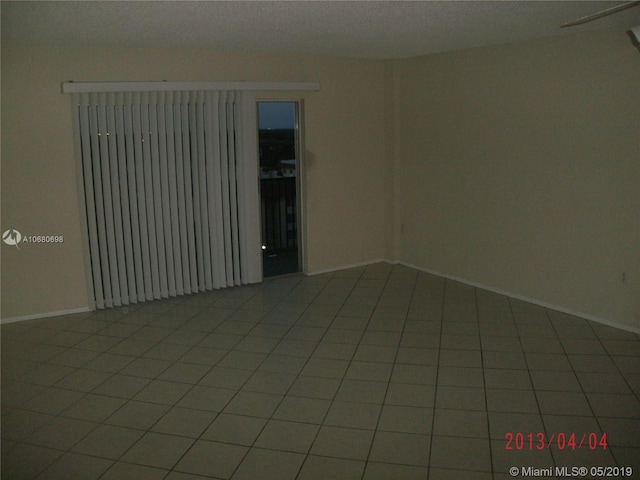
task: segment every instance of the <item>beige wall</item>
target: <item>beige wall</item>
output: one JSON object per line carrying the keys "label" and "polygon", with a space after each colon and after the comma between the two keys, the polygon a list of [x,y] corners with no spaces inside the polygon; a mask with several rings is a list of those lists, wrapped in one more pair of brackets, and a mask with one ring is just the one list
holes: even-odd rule
{"label": "beige wall", "polygon": [[143,81],[147,80],[196,81],[320,81],[322,91],[263,95],[305,100],[307,220],[308,232],[308,271],[319,271],[384,257],[384,219],[377,213],[384,209],[385,161],[384,64],[376,61],[293,56],[227,55],[195,50],[164,50],[22,47],[2,45],[2,231],[12,227],[24,234],[64,235],[64,244],[21,245],[21,250],[2,244],[2,319],[85,308],[90,305],[86,278],[69,98],[61,93],[61,83],[67,81]]}
{"label": "beige wall", "polygon": [[624,32],[604,32],[433,55],[396,62],[399,119],[396,182],[401,207],[395,220],[404,230],[399,236],[400,260],[427,269],[600,319],[640,329],[640,55]]}

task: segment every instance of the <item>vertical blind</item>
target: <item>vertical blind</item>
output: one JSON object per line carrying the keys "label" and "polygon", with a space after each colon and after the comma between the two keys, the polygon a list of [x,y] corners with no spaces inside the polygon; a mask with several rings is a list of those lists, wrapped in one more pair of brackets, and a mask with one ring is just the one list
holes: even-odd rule
{"label": "vertical blind", "polygon": [[77,143],[82,169],[90,261],[96,307],[102,308],[262,281],[255,99],[251,92],[205,90],[201,91],[172,91],[77,93],[73,95]]}

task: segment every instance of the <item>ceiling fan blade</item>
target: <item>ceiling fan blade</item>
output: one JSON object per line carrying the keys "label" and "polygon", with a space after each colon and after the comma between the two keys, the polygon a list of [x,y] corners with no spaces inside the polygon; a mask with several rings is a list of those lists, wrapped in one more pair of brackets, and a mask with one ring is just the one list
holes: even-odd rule
{"label": "ceiling fan blade", "polygon": [[560,28],[569,27],[578,25],[582,24],[622,11],[636,6],[640,6],[640,1],[632,1],[626,3],[614,6],[587,16],[581,17],[571,22],[565,23],[559,26]]}

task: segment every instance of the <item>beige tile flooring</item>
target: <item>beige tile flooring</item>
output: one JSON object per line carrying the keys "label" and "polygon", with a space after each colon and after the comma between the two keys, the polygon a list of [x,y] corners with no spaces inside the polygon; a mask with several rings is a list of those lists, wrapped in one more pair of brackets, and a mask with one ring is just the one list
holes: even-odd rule
{"label": "beige tile flooring", "polygon": [[[205,479],[472,479],[510,478],[509,467],[602,466],[633,466],[635,479],[640,477],[640,336],[403,267],[379,264],[310,277],[299,275],[272,279],[263,283],[89,313],[2,325],[2,478],[16,480]],[[539,449],[538,434],[544,434],[544,447]],[[599,443],[606,433],[606,449]]]}

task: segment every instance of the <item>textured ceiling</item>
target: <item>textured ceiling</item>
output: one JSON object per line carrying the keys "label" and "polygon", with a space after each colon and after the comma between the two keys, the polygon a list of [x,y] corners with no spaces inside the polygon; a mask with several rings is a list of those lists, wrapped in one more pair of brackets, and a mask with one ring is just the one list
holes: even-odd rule
{"label": "textured ceiling", "polygon": [[265,52],[315,54],[369,58],[399,58],[457,49],[568,34],[592,29],[619,28],[623,31],[640,24],[640,8],[635,7],[578,27],[560,29],[559,24],[626,2],[622,1],[567,1],[322,1],[1,1],[2,43],[92,46],[205,48],[222,51]]}

